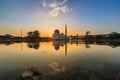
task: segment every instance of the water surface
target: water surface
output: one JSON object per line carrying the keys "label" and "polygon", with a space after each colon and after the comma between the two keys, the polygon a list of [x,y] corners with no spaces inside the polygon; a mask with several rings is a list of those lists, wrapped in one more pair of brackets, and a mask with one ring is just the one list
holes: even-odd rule
{"label": "water surface", "polygon": [[[93,42],[95,43],[79,42],[73,41],[67,43],[63,41],[54,41],[50,42],[26,42],[18,43],[4,43],[0,44],[0,80],[22,80],[21,75],[25,70],[33,67],[39,70],[41,74],[42,74],[38,80],[120,80],[119,78],[120,76],[120,48],[119,43],[115,44],[117,43],[110,44],[112,43],[99,43]],[[33,78],[25,78],[27,79],[22,79],[25,80],[36,80]]]}

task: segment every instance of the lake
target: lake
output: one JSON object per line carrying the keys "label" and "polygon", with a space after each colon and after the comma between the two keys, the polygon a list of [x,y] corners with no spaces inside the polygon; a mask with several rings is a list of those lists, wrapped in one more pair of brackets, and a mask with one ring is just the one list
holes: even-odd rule
{"label": "lake", "polygon": [[[14,42],[6,43],[1,43],[0,46],[0,80],[120,80],[120,42],[116,43],[117,42],[92,42],[72,41],[67,42],[61,41],[52,41],[48,42],[32,42],[12,43]],[[25,71],[30,69],[33,68],[34,68],[38,70],[41,74],[40,76],[34,76],[26,78],[21,78],[21,74]]]}

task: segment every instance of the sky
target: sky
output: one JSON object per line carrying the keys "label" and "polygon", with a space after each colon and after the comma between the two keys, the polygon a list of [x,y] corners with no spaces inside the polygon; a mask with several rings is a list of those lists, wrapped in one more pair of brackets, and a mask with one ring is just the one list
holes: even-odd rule
{"label": "sky", "polygon": [[113,31],[120,32],[120,0],[0,0],[0,35],[9,34],[16,36],[20,36],[21,34],[21,28],[25,37],[27,33],[27,32],[37,30],[39,30],[40,34],[40,36],[49,37],[53,34],[55,29],[59,29],[61,33],[63,32],[64,34],[64,30],[65,24],[67,24],[68,30],[68,35],[74,35],[78,34],[80,35],[84,35],[86,31],[90,31],[92,35],[93,34],[103,34],[113,32]]}

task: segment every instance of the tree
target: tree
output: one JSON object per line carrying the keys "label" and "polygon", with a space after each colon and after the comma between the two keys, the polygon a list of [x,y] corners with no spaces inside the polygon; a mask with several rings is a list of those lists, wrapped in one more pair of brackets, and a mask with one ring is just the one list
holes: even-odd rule
{"label": "tree", "polygon": [[86,31],[85,38],[85,39],[89,39],[90,31]]}
{"label": "tree", "polygon": [[27,34],[28,39],[29,38],[39,38],[39,31],[37,30],[29,32]]}

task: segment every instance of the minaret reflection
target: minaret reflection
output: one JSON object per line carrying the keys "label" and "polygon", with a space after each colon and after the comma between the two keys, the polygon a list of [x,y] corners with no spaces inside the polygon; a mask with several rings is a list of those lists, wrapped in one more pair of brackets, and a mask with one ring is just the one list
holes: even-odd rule
{"label": "minaret reflection", "polygon": [[23,49],[23,45],[21,41],[21,52]]}
{"label": "minaret reflection", "polygon": [[67,55],[67,42],[65,40],[65,55]]}
{"label": "minaret reflection", "polygon": [[67,53],[67,42],[65,41],[57,40],[53,40],[52,43],[54,47],[55,50],[59,50],[60,48],[61,45],[63,47],[65,44],[65,56]]}

